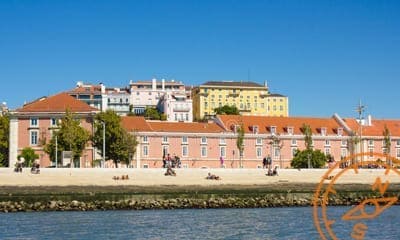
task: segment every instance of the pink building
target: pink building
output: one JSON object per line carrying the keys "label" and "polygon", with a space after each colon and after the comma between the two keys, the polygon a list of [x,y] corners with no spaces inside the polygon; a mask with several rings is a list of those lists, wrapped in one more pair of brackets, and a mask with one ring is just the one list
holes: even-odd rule
{"label": "pink building", "polygon": [[[10,144],[9,165],[12,169],[16,162],[18,156],[24,147],[32,147],[39,156],[40,165],[45,167],[52,165],[48,155],[43,150],[44,144],[51,140],[53,131],[57,130],[57,123],[59,119],[63,118],[67,109],[80,119],[82,127],[93,133],[92,121],[94,116],[99,110],[90,106],[85,103],[74,98],[65,93],[61,93],[48,97],[44,97],[24,105],[23,107],[11,112],[10,119]],[[89,144],[84,151],[80,160],[76,167],[91,167],[95,152]]]}

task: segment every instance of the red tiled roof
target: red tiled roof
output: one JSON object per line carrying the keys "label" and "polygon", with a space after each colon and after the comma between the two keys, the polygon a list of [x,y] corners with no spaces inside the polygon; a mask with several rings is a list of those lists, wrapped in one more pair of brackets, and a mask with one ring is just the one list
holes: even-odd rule
{"label": "red tiled roof", "polygon": [[134,131],[152,131],[151,127],[149,125],[145,119],[144,117],[136,116],[124,116],[122,117],[121,118],[121,126],[129,132]]}
{"label": "red tiled roof", "polygon": [[148,123],[154,132],[176,132],[197,133],[219,133],[224,132],[224,129],[219,126],[215,123],[210,123],[188,122],[174,122],[154,121],[148,121]]}
{"label": "red tiled roof", "polygon": [[70,96],[66,93],[61,93],[48,97],[43,98],[24,105],[23,107],[16,110],[18,112],[24,112],[22,113],[31,112],[65,112],[67,109],[72,112],[98,112],[99,110],[90,106],[84,102],[76,99]]}
{"label": "red tiled roof", "polygon": [[[391,135],[394,136],[400,136],[400,120],[385,120],[379,119],[375,120],[373,119],[371,123],[371,126],[367,126],[363,125],[362,128],[362,135],[365,136],[383,136],[383,132],[386,125],[389,130]],[[354,132],[358,133],[360,128],[360,127],[358,123],[355,119],[348,119],[349,118],[345,119],[345,121]]]}
{"label": "red tiled roof", "polygon": [[[227,115],[218,115],[218,117],[228,131],[232,131],[232,125],[239,125],[243,124],[245,128],[245,133],[252,133],[252,126],[258,126],[258,133],[263,134],[270,134],[270,127],[275,125],[276,129],[276,133],[281,134],[287,134],[287,127],[293,127],[293,134],[303,134],[302,130],[303,124],[311,125],[310,126],[313,134],[318,136],[321,132],[321,128],[326,128],[327,135],[337,135],[337,129],[341,127],[334,118],[318,118],[296,117],[280,117],[258,116]],[[343,131],[343,135],[347,135],[345,131]]]}
{"label": "red tiled roof", "polygon": [[73,94],[85,93],[88,94],[97,94],[101,93],[101,86],[99,85],[91,85],[87,86],[79,86],[73,89],[68,91],[68,93]]}

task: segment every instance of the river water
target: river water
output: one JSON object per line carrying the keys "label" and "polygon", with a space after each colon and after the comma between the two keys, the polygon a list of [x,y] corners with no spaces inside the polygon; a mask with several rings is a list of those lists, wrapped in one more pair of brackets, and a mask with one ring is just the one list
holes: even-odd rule
{"label": "river water", "polygon": [[[321,239],[319,234],[315,227],[313,219],[313,208],[269,208],[247,209],[201,209],[167,210],[119,211],[69,212],[56,212],[0,213],[0,239],[145,239],[307,239]],[[400,206],[393,206],[376,218],[364,222],[368,227],[364,239],[399,239],[400,231],[399,222]],[[349,207],[330,207],[328,211],[329,218],[338,220],[334,223],[333,231],[339,239],[352,239],[350,234],[356,222],[346,221],[339,221],[341,216],[351,208]],[[369,212],[374,211],[371,207]]]}

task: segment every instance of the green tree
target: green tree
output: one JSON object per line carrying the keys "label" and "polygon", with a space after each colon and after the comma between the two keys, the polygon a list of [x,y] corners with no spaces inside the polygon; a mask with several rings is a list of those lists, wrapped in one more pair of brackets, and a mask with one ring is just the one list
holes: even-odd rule
{"label": "green tree", "polygon": [[105,150],[105,160],[112,160],[117,168],[120,161],[129,164],[133,155],[136,151],[137,142],[136,137],[128,133],[121,125],[121,118],[115,112],[111,110],[107,110],[106,112],[102,112],[96,115],[95,120],[95,133],[93,139],[94,146],[98,149],[100,154],[103,155],[103,121],[105,124],[105,141],[106,145]]}
{"label": "green tree", "polygon": [[18,159],[22,158],[20,157],[24,158],[24,165],[27,167],[31,167],[33,162],[40,157],[39,156],[39,155],[35,153],[34,149],[33,149],[30,147],[25,147],[22,151],[20,155],[18,155]]}
{"label": "green tree", "polygon": [[314,168],[320,168],[325,166],[327,162],[327,157],[324,153],[319,150],[305,149],[305,150],[296,152],[294,157],[291,162],[291,166],[294,168],[308,168],[309,164]]}
{"label": "green tree", "polygon": [[238,115],[240,114],[238,108],[235,106],[223,105],[225,106],[219,107],[214,109],[214,111],[216,114],[225,115]]}
{"label": "green tree", "polygon": [[310,125],[304,123],[302,126],[302,128],[304,136],[305,146],[307,150],[311,150],[312,148],[312,131]]}
{"label": "green tree", "polygon": [[150,107],[146,107],[144,115],[146,119],[147,118],[153,120],[160,120],[160,114],[156,108]]}
{"label": "green tree", "polygon": [[134,112],[133,111],[133,106],[131,103],[129,106],[129,111],[127,115],[128,116],[135,116]]}
{"label": "green tree", "polygon": [[385,153],[386,157],[387,164],[391,165],[390,158],[391,140],[391,135],[390,131],[385,124],[383,132],[384,142]]}
{"label": "green tree", "polygon": [[73,114],[66,110],[65,116],[62,118],[61,123],[58,123],[58,131],[54,131],[52,138],[49,143],[45,145],[44,149],[50,156],[51,161],[55,161],[55,149],[56,137],[57,139],[57,154],[58,159],[60,159],[62,151],[72,151],[72,159],[76,165],[77,164],[87,143],[91,138],[90,134],[87,130],[80,126],[80,120],[75,118],[74,114]]}
{"label": "green tree", "polygon": [[237,127],[237,135],[236,144],[237,148],[239,151],[239,165],[241,169],[243,167],[242,162],[243,153],[244,149],[244,127],[242,123],[241,125]]}
{"label": "green tree", "polygon": [[8,167],[9,153],[9,117],[7,116],[0,116],[0,167]]}

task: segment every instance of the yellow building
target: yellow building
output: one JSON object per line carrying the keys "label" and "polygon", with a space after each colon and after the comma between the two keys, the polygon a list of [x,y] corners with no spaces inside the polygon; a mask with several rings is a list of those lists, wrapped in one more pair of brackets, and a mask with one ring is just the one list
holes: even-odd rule
{"label": "yellow building", "polygon": [[282,117],[285,116],[289,116],[289,102],[288,97],[284,96],[280,94],[271,94],[266,97],[267,103],[267,108],[268,116],[278,116]]}
{"label": "yellow building", "polygon": [[[213,109],[226,105],[237,107],[242,115],[256,115],[267,116],[269,115],[268,108],[268,96],[270,96],[267,86],[252,82],[217,81],[209,81],[193,89],[192,93],[193,105],[193,116],[195,120],[200,120],[206,117],[212,116],[215,114]],[[279,116],[288,116],[288,108],[286,104],[283,108],[286,114],[279,114]],[[281,95],[280,96],[285,99],[287,104],[287,98]],[[280,107],[277,108],[279,111]]]}

